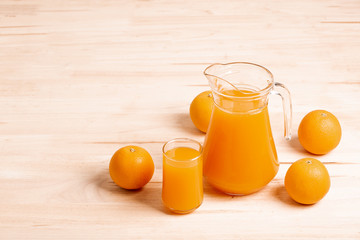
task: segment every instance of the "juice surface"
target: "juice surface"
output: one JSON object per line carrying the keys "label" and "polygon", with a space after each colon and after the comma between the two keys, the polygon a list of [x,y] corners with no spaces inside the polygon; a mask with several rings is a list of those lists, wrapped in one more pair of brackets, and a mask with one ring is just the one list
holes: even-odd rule
{"label": "juice surface", "polygon": [[187,161],[200,155],[199,151],[186,147],[179,147],[167,151],[163,158],[163,184],[162,199],[164,204],[170,209],[176,212],[183,213],[189,212],[201,205],[203,198],[203,193],[202,170],[203,172],[202,155],[198,159]]}
{"label": "juice surface", "polygon": [[[240,100],[233,102],[232,109],[228,109],[229,103],[224,111],[221,105],[215,104],[212,115],[204,146],[204,175],[209,183],[219,190],[229,194],[248,194],[259,190],[272,180],[275,176],[278,170],[279,164],[270,126],[268,112],[266,103],[260,108],[251,108],[251,106],[259,107],[264,100],[247,90],[240,91],[232,90],[224,94],[234,96],[254,96],[254,99]],[[221,103],[221,98],[218,103]]]}

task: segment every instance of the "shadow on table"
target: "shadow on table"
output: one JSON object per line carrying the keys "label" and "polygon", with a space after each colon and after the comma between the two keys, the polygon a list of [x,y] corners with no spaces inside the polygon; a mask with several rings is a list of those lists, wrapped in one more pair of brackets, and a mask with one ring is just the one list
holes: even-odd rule
{"label": "shadow on table", "polygon": [[218,190],[210,185],[204,178],[203,182],[204,190],[204,195],[217,198],[220,199],[227,199],[237,197],[243,197],[241,196],[235,196],[226,194]]}
{"label": "shadow on table", "polygon": [[290,147],[299,153],[306,154],[308,156],[309,154],[302,146],[300,143],[300,142],[298,138],[297,134],[294,134],[289,142]]}
{"label": "shadow on table", "polygon": [[130,203],[134,203],[134,202],[143,204],[151,207],[158,210],[162,210],[161,201],[161,188],[157,187],[158,183],[154,183],[150,182],[147,185],[140,189],[134,190],[127,190],[120,187],[115,184],[112,180],[107,169],[106,170],[99,172],[94,179],[94,181],[97,187],[106,193],[107,198],[114,199],[119,199],[119,203],[120,202],[128,201]]}
{"label": "shadow on table", "polygon": [[204,136],[206,135],[196,128],[191,119],[189,114],[187,113],[178,113],[172,115],[176,124],[176,126],[179,126],[181,130],[189,134],[195,135],[198,136]]}
{"label": "shadow on table", "polygon": [[112,180],[109,174],[107,169],[98,173],[94,180],[96,187],[106,192],[106,196],[113,201],[118,199],[119,203],[127,202],[131,205],[135,206],[138,204],[146,205],[146,206],[169,215],[179,215],[173,213],[165,207],[163,206],[161,198],[161,182],[150,182],[141,189],[133,190],[127,190],[120,187],[115,184]]}
{"label": "shadow on table", "polygon": [[306,205],[300,204],[294,201],[288,194],[284,186],[285,185],[280,185],[276,187],[275,187],[272,192],[274,197],[275,197],[284,203],[288,205],[290,205],[299,208],[307,208],[312,206],[314,205]]}
{"label": "shadow on table", "polygon": [[234,199],[236,199],[240,201],[242,200],[255,199],[257,198],[257,195],[261,195],[265,189],[263,189],[269,187],[267,186],[266,186],[258,191],[250,194],[244,195],[232,195],[224,193],[211,186],[211,185],[204,180],[204,194],[208,195],[209,196],[217,198],[221,200]]}

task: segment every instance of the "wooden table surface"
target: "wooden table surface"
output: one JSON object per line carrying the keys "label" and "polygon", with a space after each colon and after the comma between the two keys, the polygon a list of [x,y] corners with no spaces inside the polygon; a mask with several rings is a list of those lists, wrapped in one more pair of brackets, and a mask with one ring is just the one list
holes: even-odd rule
{"label": "wooden table surface", "polygon": [[[0,239],[66,239],[71,238],[94,239],[121,238],[164,239],[360,239],[360,39],[360,0],[249,1],[125,0],[120,1],[2,0],[0,6]],[[190,103],[199,92],[209,89],[207,81],[202,72],[212,62],[250,61],[263,65],[272,71],[276,80],[285,84],[291,91],[293,103],[293,140],[287,143],[283,138],[283,125],[281,99],[273,96],[269,104],[272,128],[281,164],[279,172],[273,181],[260,192],[245,197],[233,197],[221,194],[205,184],[204,203],[194,213],[186,215],[172,215],[165,211],[161,202],[162,162],[161,149],[164,142],[176,137],[190,137],[203,143],[204,135],[193,126],[188,113]],[[313,206],[302,206],[291,200],[284,189],[284,176],[290,164],[300,158],[313,156],[302,149],[296,136],[299,122],[306,113],[316,109],[325,109],[335,114],[341,122],[343,133],[341,143],[332,153],[316,157],[325,163],[331,176],[331,189],[323,200]],[[146,148],[152,155],[156,168],[152,181],[139,191],[123,191],[111,181],[108,172],[109,159],[117,149],[131,143]]]}

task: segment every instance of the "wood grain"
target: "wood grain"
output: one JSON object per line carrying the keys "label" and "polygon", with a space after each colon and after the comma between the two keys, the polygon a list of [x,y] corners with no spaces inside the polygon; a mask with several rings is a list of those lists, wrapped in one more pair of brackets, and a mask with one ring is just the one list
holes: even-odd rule
{"label": "wood grain", "polygon": [[[360,4],[359,0],[285,1],[242,1],[228,0],[224,1],[150,0],[96,1],[2,0],[0,7],[0,239],[7,239],[267,239],[360,239],[360,166],[359,162],[360,114]],[[243,197],[224,196],[205,184],[205,199],[201,207],[192,214],[179,216],[168,213],[161,204],[161,148],[164,142],[176,137],[191,137],[203,143],[204,135],[195,129],[188,115],[189,103],[198,93],[209,88],[202,73],[206,66],[214,62],[249,61],[264,65],[272,71],[276,80],[285,84],[291,91],[293,103],[293,141],[287,142],[282,138],[283,126],[281,100],[275,97],[271,99],[269,107],[273,132],[281,165],[278,175],[268,186],[258,193]],[[321,202],[312,206],[301,206],[292,201],[285,192],[283,184],[284,175],[292,162],[303,157],[313,156],[303,150],[295,136],[299,122],[306,113],[315,109],[325,109],[335,114],[341,122],[343,133],[341,143],[333,152],[317,158],[325,163],[331,175],[332,185],[329,193]],[[118,148],[128,144],[136,144],[147,149],[155,161],[156,171],[150,183],[140,191],[126,191],[115,186],[108,174],[109,159]]]}

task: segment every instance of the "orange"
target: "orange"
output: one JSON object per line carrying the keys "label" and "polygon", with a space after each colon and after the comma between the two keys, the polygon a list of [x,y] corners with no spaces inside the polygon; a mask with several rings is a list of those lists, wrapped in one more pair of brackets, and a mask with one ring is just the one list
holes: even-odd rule
{"label": "orange", "polygon": [[192,121],[196,127],[197,128],[201,131],[205,133],[206,133],[210,120],[212,112],[213,106],[213,99],[211,91],[204,91],[196,96],[193,100],[190,106],[190,116]]}
{"label": "orange", "polygon": [[330,177],[326,168],[319,160],[312,158],[303,158],[293,163],[288,170],[285,177],[285,187],[288,193],[292,199],[299,203],[304,204],[313,204],[317,202],[323,198],[327,193],[330,187]]}
{"label": "orange", "polygon": [[154,163],[150,154],[143,148],[136,146],[126,146],[116,151],[112,157],[109,165],[109,169],[110,175],[113,181],[119,186],[125,189],[138,189],[142,187],[148,183],[151,179],[153,175],[154,171]]}
{"label": "orange", "polygon": [[329,152],[335,148],[339,144],[341,137],[341,127],[339,122],[337,118],[331,113],[327,111],[323,110],[316,110],[307,114],[302,120],[299,126],[298,131],[298,137],[301,144],[305,149],[311,153],[320,155],[325,154]]}

